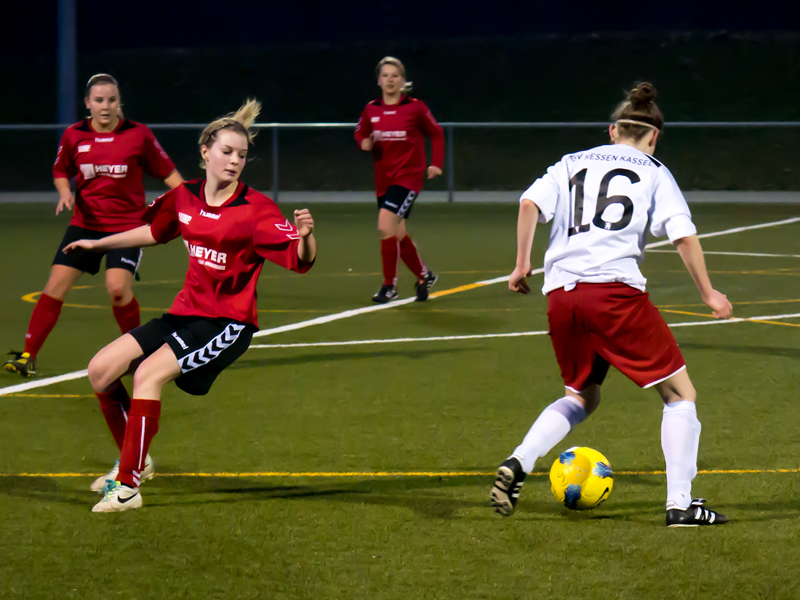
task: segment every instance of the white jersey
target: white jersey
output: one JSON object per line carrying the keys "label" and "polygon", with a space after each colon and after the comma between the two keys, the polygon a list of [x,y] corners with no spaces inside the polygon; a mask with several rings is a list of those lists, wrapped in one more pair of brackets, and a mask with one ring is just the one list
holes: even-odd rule
{"label": "white jersey", "polygon": [[672,241],[697,233],[683,195],[669,170],[654,158],[628,145],[615,144],[567,155],[554,165],[521,196],[521,201],[530,200],[539,207],[539,223],[552,222],[549,246],[545,256],[544,294],[559,288],[572,289],[579,282],[599,283],[608,282],[621,282],[643,291],[647,281],[638,268],[643,259],[649,220],[651,234],[657,237],[665,235]]}

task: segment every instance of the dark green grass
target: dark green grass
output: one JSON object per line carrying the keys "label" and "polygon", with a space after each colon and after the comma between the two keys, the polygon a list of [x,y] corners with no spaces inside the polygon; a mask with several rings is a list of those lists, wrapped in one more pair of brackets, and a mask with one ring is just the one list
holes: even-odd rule
{"label": "dark green grass", "polygon": [[[144,509],[119,515],[94,515],[89,509],[100,498],[87,491],[91,478],[0,477],[0,598],[144,598],[552,598],[798,598],[799,473],[699,474],[693,490],[734,519],[729,526],[704,530],[667,530],[663,525],[664,475],[617,475],[609,501],[591,513],[568,513],[551,498],[546,476],[530,477],[514,518],[502,519],[487,506],[491,476],[405,477],[159,477],[143,486]],[[534,337],[320,348],[252,349],[224,374],[207,397],[189,397],[170,385],[165,391],[161,428],[152,449],[159,473],[346,472],[490,472],[514,448],[543,407],[563,393],[548,337]],[[800,450],[800,412],[796,401],[800,355],[799,328],[745,323],[674,329],[698,392],[702,432],[700,470],[797,469]],[[367,305],[380,282],[373,206],[314,206],[320,250],[319,264],[302,278],[267,266],[260,285],[260,309],[316,312],[261,312],[262,329]],[[511,295],[501,284],[255,340],[262,344],[546,330],[544,297]],[[0,473],[102,473],[112,464],[116,453],[93,398],[0,397]],[[516,207],[508,205],[419,205],[409,226],[428,264],[441,273],[440,290],[506,274],[513,265]],[[19,348],[33,306],[20,298],[41,289],[65,222],[49,216],[51,207],[0,205],[0,244],[6,256],[0,300],[0,343]],[[607,455],[616,471],[662,471],[659,399],[612,371],[600,410],[560,445],[590,445]],[[740,317],[800,312],[799,259],[708,256],[713,282],[735,302],[789,301],[736,306]],[[110,309],[67,308],[39,358],[42,377],[83,369],[93,354],[118,334]],[[188,262],[182,244],[147,250],[137,294],[144,309],[168,308]],[[704,314],[690,279],[675,254],[649,254],[644,269],[655,304]],[[693,210],[701,232],[794,217],[794,207],[701,206]],[[705,240],[707,250],[796,253],[798,224]],[[105,306],[108,299],[98,276],[70,295],[67,303]],[[33,394],[92,394],[86,379],[29,391]],[[667,322],[698,321],[703,317],[664,313]],[[413,281],[401,270],[401,295],[411,295]],[[548,229],[541,229],[536,246],[541,257]],[[556,453],[539,462],[537,471],[547,471]],[[23,381],[2,373],[2,387]]]}

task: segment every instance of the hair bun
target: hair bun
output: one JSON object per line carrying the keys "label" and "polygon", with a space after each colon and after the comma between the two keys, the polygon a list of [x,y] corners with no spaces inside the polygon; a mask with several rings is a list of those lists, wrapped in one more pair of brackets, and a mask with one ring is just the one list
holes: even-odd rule
{"label": "hair bun", "polygon": [[629,98],[635,111],[638,107],[643,107],[653,103],[657,95],[655,87],[651,84],[647,82],[641,82],[629,94]]}

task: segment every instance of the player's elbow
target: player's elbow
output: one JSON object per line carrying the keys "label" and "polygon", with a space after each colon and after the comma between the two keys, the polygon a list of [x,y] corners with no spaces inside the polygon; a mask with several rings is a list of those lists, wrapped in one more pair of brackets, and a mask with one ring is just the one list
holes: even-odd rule
{"label": "player's elbow", "polygon": [[676,239],[672,241],[672,245],[679,250],[687,248],[693,245],[694,242],[697,241],[697,236],[694,234],[686,236],[684,236]]}

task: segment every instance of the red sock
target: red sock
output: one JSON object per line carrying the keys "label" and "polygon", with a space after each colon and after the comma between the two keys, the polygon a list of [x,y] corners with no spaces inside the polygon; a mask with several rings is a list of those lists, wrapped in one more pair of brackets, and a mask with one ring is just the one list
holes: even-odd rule
{"label": "red sock", "polygon": [[117,380],[118,386],[111,391],[105,393],[95,392],[99,400],[100,406],[108,426],[120,450],[122,450],[125,436],[127,419],[131,406],[131,400],[126,389],[121,381]]}
{"label": "red sock", "polygon": [[159,429],[158,425],[161,409],[161,402],[157,400],[134,399],[131,402],[131,407],[128,417],[123,446],[121,452],[119,471],[116,481],[134,487],[140,487],[140,475],[143,470],[151,441]]}
{"label": "red sock", "polygon": [[140,316],[139,305],[135,297],[127,305],[121,306],[113,306],[113,313],[123,334],[127,333],[140,325]]}
{"label": "red sock", "polygon": [[399,242],[399,247],[400,257],[406,265],[417,278],[418,280],[423,278],[427,273],[427,269],[420,256],[414,243],[408,234]]}
{"label": "red sock", "polygon": [[396,285],[398,256],[399,255],[398,240],[394,235],[393,237],[381,240],[381,254],[383,267],[384,285]]}
{"label": "red sock", "polygon": [[24,352],[28,353],[35,358],[44,342],[54,327],[59,317],[63,303],[63,301],[55,299],[43,293],[37,302],[33,311],[26,336],[25,347]]}

